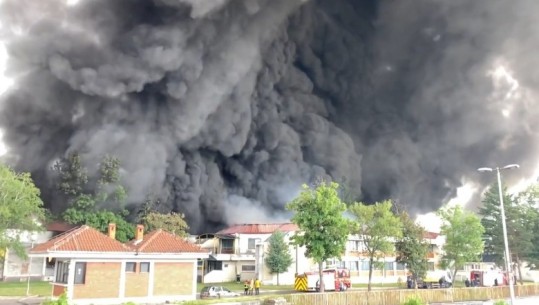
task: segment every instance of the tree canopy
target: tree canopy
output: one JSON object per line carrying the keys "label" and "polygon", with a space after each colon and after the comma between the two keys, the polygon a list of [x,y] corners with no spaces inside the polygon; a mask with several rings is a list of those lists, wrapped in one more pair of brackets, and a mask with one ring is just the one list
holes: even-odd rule
{"label": "tree canopy", "polygon": [[20,257],[27,257],[24,248],[20,241],[20,235],[25,231],[38,231],[42,230],[41,224],[45,219],[45,215],[39,189],[35,186],[29,173],[18,173],[7,167],[0,164],[0,249],[12,248]]}
{"label": "tree canopy", "polygon": [[58,173],[58,190],[68,199],[68,206],[62,215],[63,220],[69,223],[79,225],[85,224],[95,228],[104,233],[107,231],[109,223],[115,223],[117,227],[116,239],[123,242],[130,240],[134,237],[134,225],[127,220],[129,213],[124,207],[127,196],[127,192],[120,182],[120,163],[117,158],[110,156],[104,156],[99,166],[99,175],[94,183],[90,183],[88,178],[87,171],[83,164],[81,157],[77,152],[70,153],[70,155],[56,163],[52,168]]}
{"label": "tree canopy", "polygon": [[279,274],[287,271],[293,262],[293,259],[289,251],[289,247],[284,238],[285,236],[283,232],[279,231],[275,231],[269,238],[269,248],[266,257],[265,261],[266,265],[269,269],[271,274],[277,274],[277,285],[279,285]]}
{"label": "tree canopy", "polygon": [[395,249],[394,240],[402,235],[401,225],[399,217],[392,212],[392,202],[388,200],[381,202],[377,202],[371,205],[367,205],[362,203],[355,203],[349,207],[350,213],[356,217],[356,225],[352,233],[357,234],[363,242],[369,259],[369,273],[368,290],[371,291],[371,286],[373,267],[374,263],[390,254],[394,253]]}
{"label": "tree canopy", "polygon": [[146,214],[141,220],[144,225],[149,232],[156,229],[161,229],[174,234],[178,236],[185,237],[189,234],[187,232],[189,227],[185,220],[184,215],[185,214],[173,213],[164,214],[152,211]]}
{"label": "tree canopy", "polygon": [[[537,242],[538,240],[535,233],[535,229],[539,228],[538,224],[539,220],[539,213],[537,209],[537,200],[538,190],[536,185],[532,185],[523,192],[512,196],[508,194],[505,187],[502,188],[508,240],[512,260],[518,267],[519,274],[523,260],[533,264],[538,263]],[[482,217],[481,222],[485,229],[484,237],[485,243],[485,254],[490,256],[500,265],[504,265],[504,255],[505,251],[501,215],[498,186],[495,184],[488,188],[482,201],[483,205],[479,212]],[[522,280],[522,275],[518,277]]]}
{"label": "tree canopy", "polygon": [[402,212],[399,214],[402,226],[402,234],[400,238],[397,238],[395,246],[396,248],[396,261],[406,265],[406,267],[411,274],[414,280],[414,284],[417,289],[417,278],[423,278],[426,274],[428,261],[427,256],[429,248],[429,244],[425,239],[425,229],[420,225],[414,222],[406,212]]}
{"label": "tree canopy", "polygon": [[442,221],[441,234],[445,236],[446,240],[443,249],[442,261],[443,265],[452,271],[452,278],[454,279],[457,271],[462,269],[465,263],[480,261],[480,257],[483,252],[483,237],[484,229],[478,216],[471,212],[463,210],[458,204],[457,206],[448,208],[441,208],[438,213]]}
{"label": "tree canopy", "polygon": [[303,191],[291,202],[286,207],[287,209],[296,212],[292,218],[292,222],[298,225],[301,233],[293,236],[292,240],[294,244],[306,247],[306,256],[312,258],[319,266],[320,286],[320,290],[324,292],[324,286],[322,274],[323,263],[330,258],[339,257],[344,253],[350,229],[351,222],[342,215],[346,210],[346,205],[340,200],[338,191],[339,185],[333,182],[321,182],[315,187],[310,187],[303,184]]}

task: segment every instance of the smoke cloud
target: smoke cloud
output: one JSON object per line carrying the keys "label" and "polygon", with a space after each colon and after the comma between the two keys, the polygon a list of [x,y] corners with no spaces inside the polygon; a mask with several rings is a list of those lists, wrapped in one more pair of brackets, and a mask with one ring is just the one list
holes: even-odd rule
{"label": "smoke cloud", "polygon": [[[70,6],[59,0],[4,0],[0,9],[2,23],[1,34],[9,55],[7,75],[15,81],[0,101],[0,128],[4,130],[4,139],[17,169],[32,171],[45,195],[50,194],[50,164],[73,150],[81,153],[91,172],[105,153],[121,158],[124,183],[128,186],[131,205],[141,204],[149,193],[160,197],[164,203],[161,209],[184,212],[194,233],[232,223],[285,218],[283,205],[297,194],[300,184],[322,177],[342,182],[351,197],[368,201],[394,198],[414,212],[431,212],[452,197],[465,180],[486,184],[494,178],[475,173],[476,167],[520,163],[523,177],[532,173],[537,162],[537,132],[532,124],[539,119],[539,108],[533,107],[539,82],[538,61],[539,36],[534,25],[539,5],[535,0],[512,2],[497,0],[457,1],[426,1],[237,0],[80,1]],[[57,211],[63,206],[51,196],[46,203]]]}

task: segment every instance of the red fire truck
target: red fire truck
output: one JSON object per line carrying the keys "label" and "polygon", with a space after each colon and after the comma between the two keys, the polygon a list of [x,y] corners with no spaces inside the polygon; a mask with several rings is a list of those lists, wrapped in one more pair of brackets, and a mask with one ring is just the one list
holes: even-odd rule
{"label": "red fire truck", "polygon": [[[350,273],[348,269],[344,268],[327,268],[323,270],[323,280],[325,288],[325,291],[340,291],[349,289],[351,286]],[[311,271],[296,275],[294,289],[298,291],[319,291],[319,271]]]}

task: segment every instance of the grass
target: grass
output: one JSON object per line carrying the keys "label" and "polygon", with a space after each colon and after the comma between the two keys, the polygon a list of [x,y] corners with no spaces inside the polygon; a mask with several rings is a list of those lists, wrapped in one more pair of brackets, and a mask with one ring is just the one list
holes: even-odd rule
{"label": "grass", "polygon": [[[26,296],[27,284],[26,280],[21,282],[0,282],[0,296]],[[49,296],[51,295],[52,287],[49,282],[43,281],[30,281],[30,288],[29,295]]]}

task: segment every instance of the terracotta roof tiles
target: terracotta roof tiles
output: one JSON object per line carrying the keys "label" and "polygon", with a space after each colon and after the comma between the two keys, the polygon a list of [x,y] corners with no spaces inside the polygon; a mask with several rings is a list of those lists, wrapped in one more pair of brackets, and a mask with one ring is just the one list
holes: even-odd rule
{"label": "terracotta roof tiles", "polygon": [[438,233],[432,232],[425,232],[424,237],[426,239],[436,239],[439,235]]}
{"label": "terracotta roof tiles", "polygon": [[219,234],[270,234],[278,230],[285,232],[291,232],[299,230],[296,224],[290,223],[275,223],[271,224],[242,224],[231,226],[216,233]]}
{"label": "terracotta roof tiles", "polygon": [[91,227],[84,225],[66,232],[55,237],[46,242],[37,245],[31,249],[30,253],[49,252],[129,252],[133,251],[132,249],[117,240],[113,239]]}
{"label": "terracotta roof tiles", "polygon": [[159,229],[144,235],[142,240],[133,240],[128,243],[128,246],[141,253],[208,253],[197,245],[191,243],[180,237],[165,231]]}

